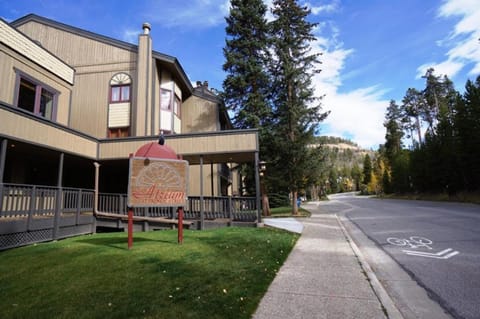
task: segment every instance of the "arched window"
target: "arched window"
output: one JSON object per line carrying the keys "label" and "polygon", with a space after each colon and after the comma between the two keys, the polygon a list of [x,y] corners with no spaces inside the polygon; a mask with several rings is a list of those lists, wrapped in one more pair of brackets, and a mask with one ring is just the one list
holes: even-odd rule
{"label": "arched window", "polygon": [[110,81],[109,101],[108,122],[108,137],[111,138],[125,137],[130,136],[130,113],[131,91],[131,77],[127,74],[122,72],[114,75]]}
{"label": "arched window", "polygon": [[113,76],[110,82],[110,103],[119,103],[130,102],[131,96],[131,79],[129,75],[125,73],[118,73]]}

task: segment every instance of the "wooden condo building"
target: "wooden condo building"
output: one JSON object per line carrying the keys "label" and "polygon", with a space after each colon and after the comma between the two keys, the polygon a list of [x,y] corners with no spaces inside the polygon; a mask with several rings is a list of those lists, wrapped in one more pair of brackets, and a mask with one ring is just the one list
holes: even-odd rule
{"label": "wooden condo building", "polygon": [[[204,228],[209,221],[243,222],[260,222],[258,190],[254,197],[243,197],[241,179],[237,168],[239,164],[247,162],[255,163],[258,169],[259,155],[258,134],[257,130],[234,130],[221,100],[208,86],[207,82],[190,83],[178,59],[153,50],[149,24],[145,23],[139,32],[138,44],[134,45],[34,15],[28,15],[10,23],[0,21],[0,249],[37,241],[60,238],[82,233],[94,232],[96,227],[123,227],[126,210],[129,155],[147,143],[157,141],[160,130],[164,133],[167,145],[189,163],[189,202],[185,210],[187,221],[195,227]],[[135,210],[137,229],[159,228],[175,223],[175,209],[145,209]],[[259,181],[257,172],[257,191]]]}

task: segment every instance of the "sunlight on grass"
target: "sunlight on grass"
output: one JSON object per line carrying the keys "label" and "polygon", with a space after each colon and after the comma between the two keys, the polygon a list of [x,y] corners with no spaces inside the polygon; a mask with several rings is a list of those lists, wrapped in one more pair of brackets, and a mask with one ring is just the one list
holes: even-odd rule
{"label": "sunlight on grass", "polygon": [[133,250],[127,250],[127,237],[125,233],[108,233],[85,236],[9,250],[0,253],[0,307],[3,318],[250,318],[274,277],[298,238],[295,234],[273,229],[259,228],[224,228],[208,231],[185,231],[183,245],[177,245],[177,231],[160,231],[134,234]]}

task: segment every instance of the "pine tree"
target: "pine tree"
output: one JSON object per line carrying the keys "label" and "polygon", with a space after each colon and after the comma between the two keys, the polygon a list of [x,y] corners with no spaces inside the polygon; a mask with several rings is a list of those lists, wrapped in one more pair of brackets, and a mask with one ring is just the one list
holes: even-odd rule
{"label": "pine tree", "polygon": [[384,126],[386,129],[386,137],[385,149],[386,157],[390,165],[391,165],[397,154],[399,154],[402,149],[403,145],[402,140],[404,134],[402,128],[402,116],[400,108],[396,103],[392,100],[389,105],[385,119]]}
{"label": "pine tree", "polygon": [[362,183],[366,185],[370,184],[373,169],[372,166],[372,162],[370,157],[367,153],[364,158],[363,169],[363,179]]}
{"label": "pine tree", "polygon": [[480,189],[480,165],[478,165],[480,154],[480,76],[478,76],[475,82],[468,80],[465,86],[465,91],[462,98],[457,101],[457,106],[455,118],[455,127],[458,138],[459,148],[459,153],[461,164],[461,179],[465,189],[472,191]]}
{"label": "pine tree", "polygon": [[[402,121],[404,124],[405,129],[409,131],[408,137],[411,137],[413,145],[422,144],[423,138],[421,127],[421,114],[425,104],[423,97],[420,91],[413,88],[409,88],[406,93],[402,101],[403,118]],[[414,136],[414,132],[416,132],[418,138],[415,142]]]}
{"label": "pine tree", "polygon": [[274,134],[272,142],[272,151],[277,157],[275,162],[276,170],[286,178],[293,200],[293,214],[297,213],[296,199],[298,190],[301,189],[307,169],[308,159],[308,146],[314,142],[314,134],[318,128],[318,124],[326,117],[328,113],[321,113],[320,100],[315,96],[312,81],[313,76],[318,72],[319,54],[312,53],[310,43],[316,39],[312,33],[317,24],[308,22],[306,17],[311,13],[307,7],[302,7],[294,0],[274,0],[272,11],[274,18],[270,25],[270,34],[272,38],[272,57],[270,65],[270,69],[272,76],[272,92],[274,128]]}
{"label": "pine tree", "polygon": [[[266,125],[271,117],[271,108],[268,101],[269,89],[269,77],[267,72],[268,40],[268,29],[265,17],[267,9],[261,0],[232,0],[229,15],[226,19],[227,24],[226,31],[227,37],[224,49],[225,62],[222,69],[228,73],[223,83],[223,97],[226,108],[234,113],[233,122],[235,127],[240,129],[259,128],[260,155],[264,156],[269,134],[268,125]],[[255,168],[251,165],[244,164],[241,170],[245,173],[246,188],[251,189],[254,184]],[[262,178],[262,206],[265,216],[270,214],[267,192],[267,180]]]}
{"label": "pine tree", "polygon": [[228,73],[223,83],[224,101],[227,109],[232,111],[234,115],[233,120],[235,127],[240,129],[253,128],[260,128],[270,116],[270,108],[268,102],[269,78],[266,69],[268,46],[268,32],[265,16],[267,9],[262,0],[232,0],[229,16],[225,18],[227,23],[226,32],[227,36],[224,54],[226,60],[222,69]]}

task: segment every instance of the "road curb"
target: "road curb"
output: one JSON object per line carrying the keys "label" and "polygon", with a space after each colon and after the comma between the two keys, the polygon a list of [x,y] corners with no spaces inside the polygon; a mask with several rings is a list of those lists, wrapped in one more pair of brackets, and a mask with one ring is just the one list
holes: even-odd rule
{"label": "road curb", "polygon": [[342,219],[343,217],[339,217],[336,213],[335,216],[341,228],[343,233],[347,239],[352,249],[359,260],[360,264],[366,275],[374,291],[382,306],[386,312],[387,318],[392,319],[404,319],[403,315],[402,315],[391,298],[388,294],[383,286],[378,279],[365,258],[356,244],[344,226]]}

